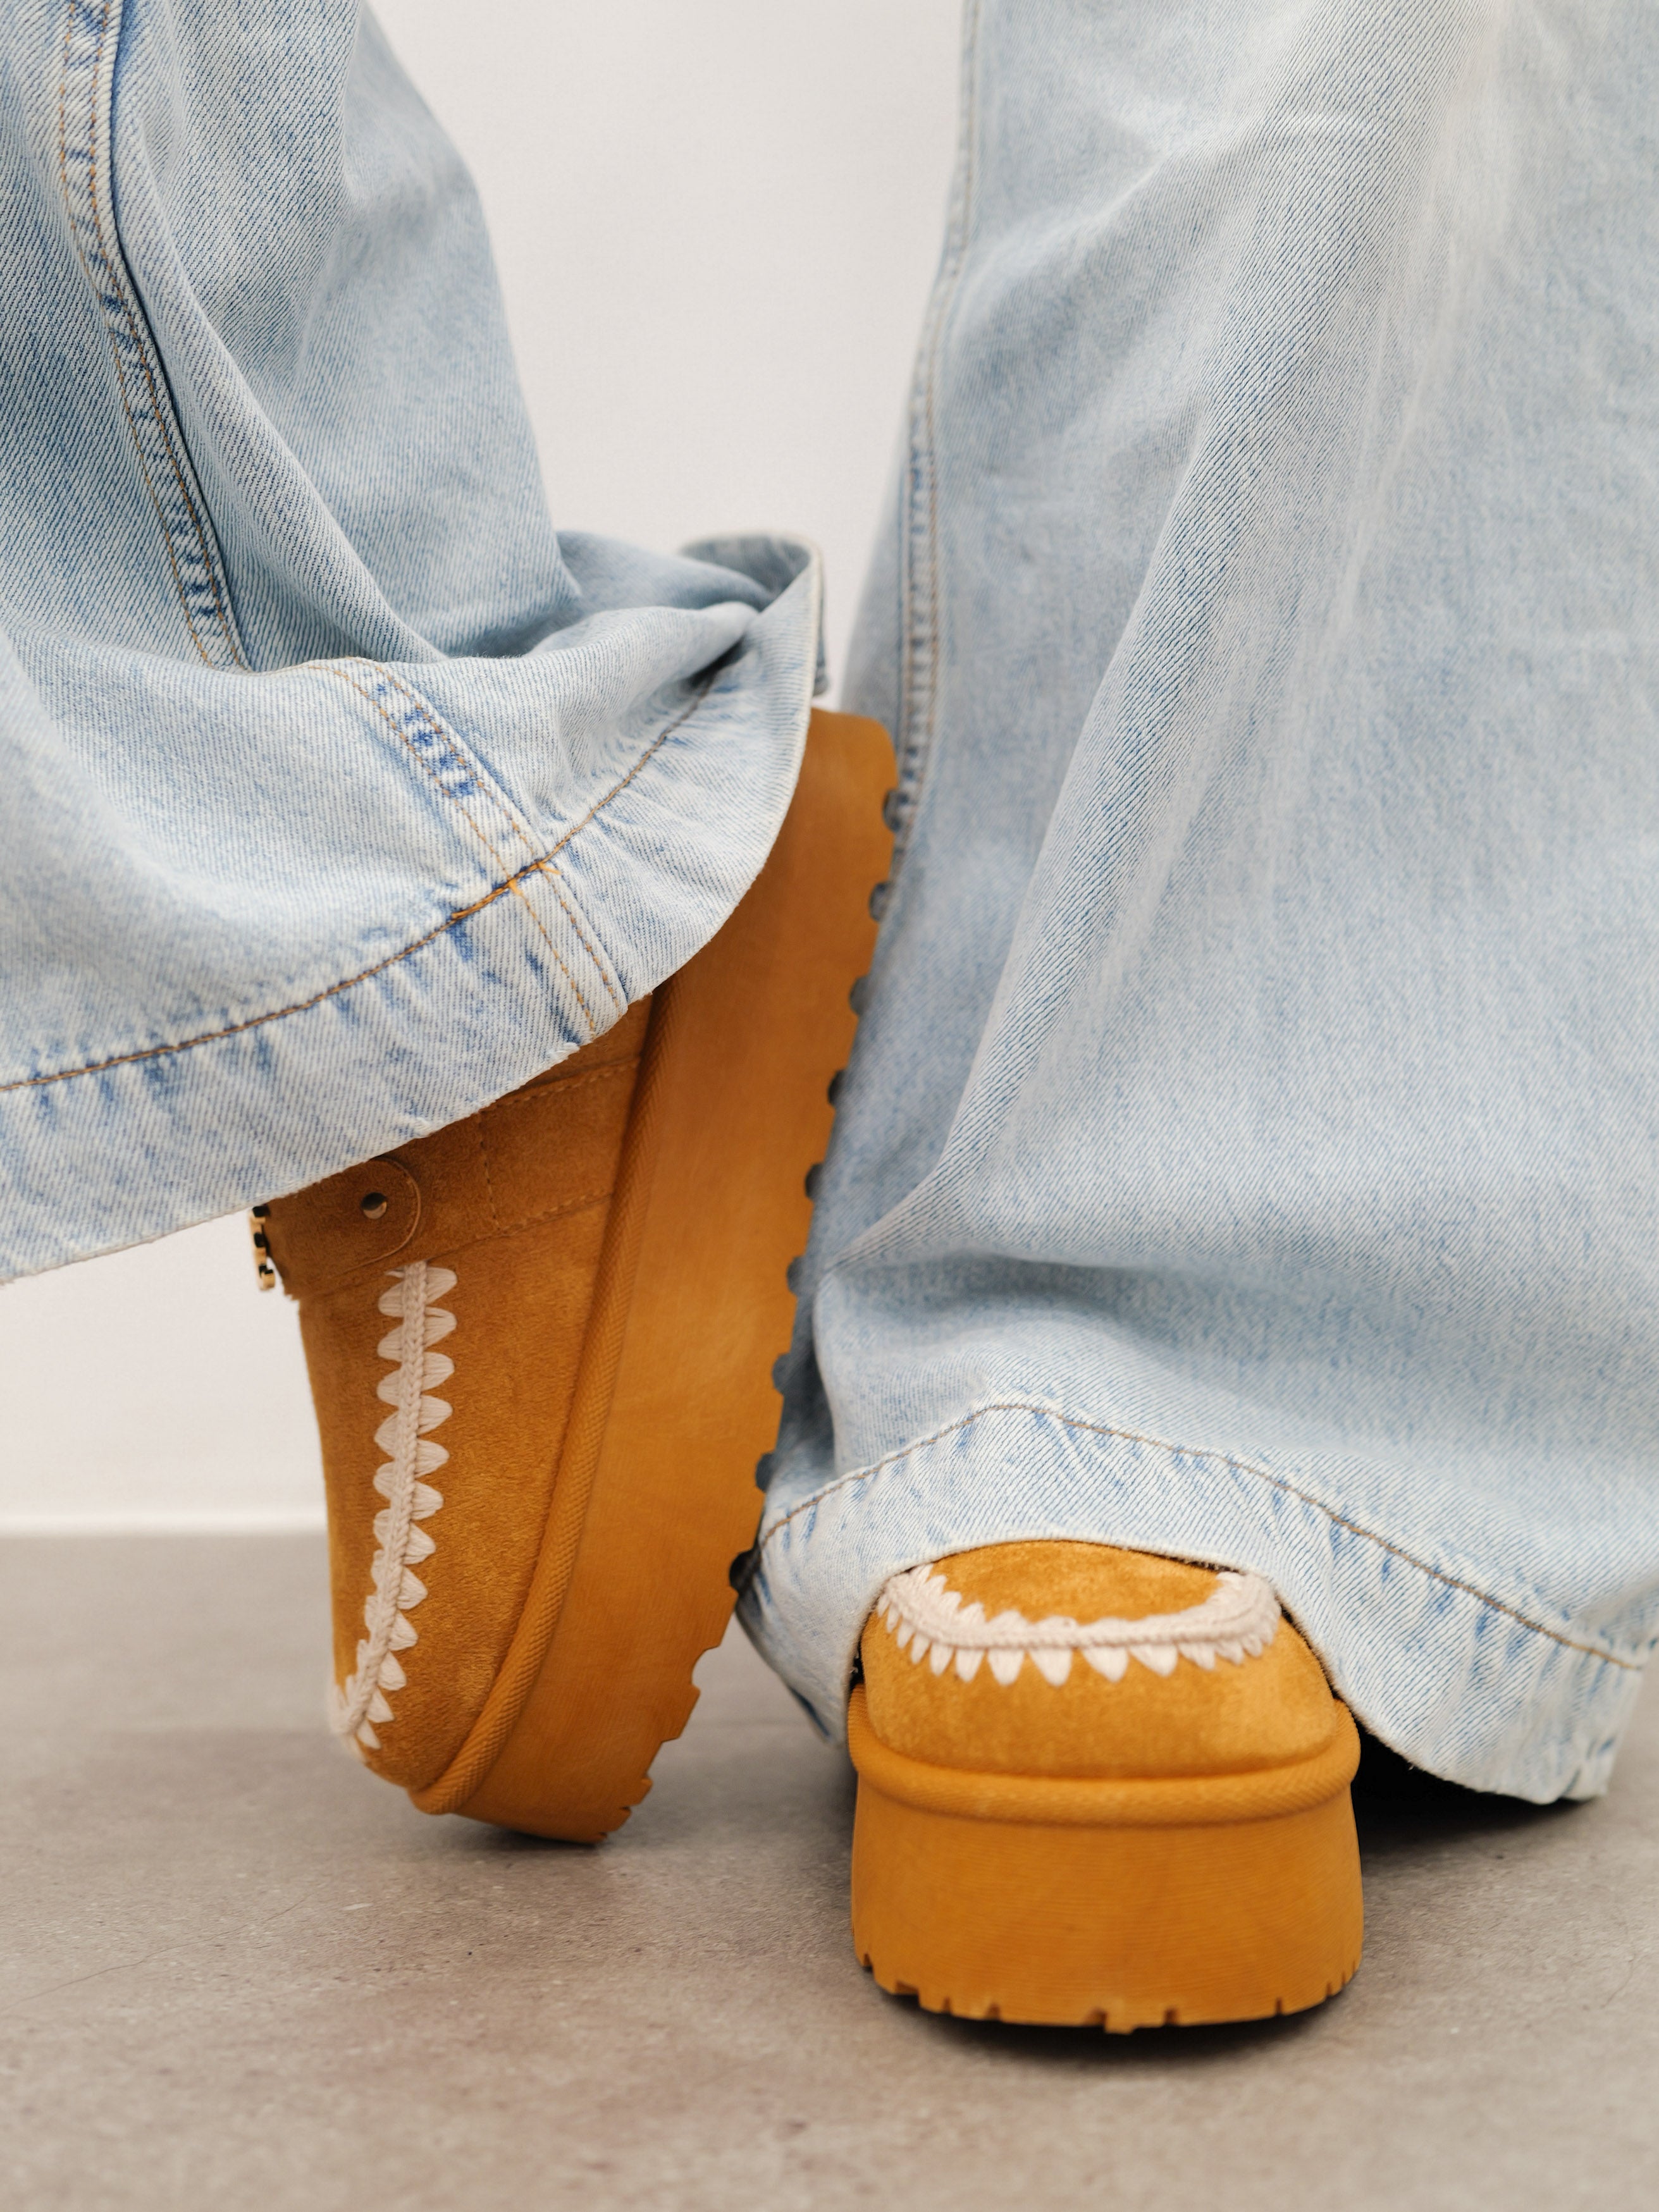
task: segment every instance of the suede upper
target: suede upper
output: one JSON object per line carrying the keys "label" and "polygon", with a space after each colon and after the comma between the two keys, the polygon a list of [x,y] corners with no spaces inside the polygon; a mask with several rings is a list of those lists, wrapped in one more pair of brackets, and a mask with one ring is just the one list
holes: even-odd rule
{"label": "suede upper", "polygon": [[358,1744],[366,1763],[389,1779],[417,1789],[441,1774],[463,1743],[497,1675],[524,1602],[538,1552],[585,1334],[648,1012],[649,1000],[636,1005],[606,1034],[535,1082],[466,1120],[271,1205],[267,1228],[271,1255],[288,1290],[297,1297],[319,1426],[328,1496],[337,1681],[346,1681],[355,1664],[386,1502],[374,1479],[389,1455],[377,1437],[389,1411],[378,1389],[394,1367],[380,1347],[398,1324],[380,1304],[399,1269],[416,1261],[438,1261],[455,1279],[435,1301],[455,1319],[441,1347],[453,1371],[433,1388],[451,1410],[430,1435],[448,1457],[427,1480],[445,1501],[419,1524],[434,1548],[414,1565],[424,1593],[406,1614],[416,1640],[396,1652],[404,1682],[387,1696],[392,1715]]}
{"label": "suede upper", "polygon": [[[1166,1674],[1132,1658],[1116,1681],[1077,1658],[1064,1681],[1052,1682],[1029,1660],[1007,1683],[981,1665],[969,1680],[901,1647],[896,1629],[873,1614],[862,1634],[861,1656],[870,1726],[885,1744],[919,1760],[981,1771],[1054,1776],[1168,1777],[1249,1771],[1309,1759],[1332,1742],[1340,1714],[1319,1663],[1293,1626],[1283,1618],[1259,1654],[1201,1665],[1183,1656]],[[989,1547],[948,1557],[937,1563],[951,1589],[991,1616],[1012,1610],[1033,1624],[1057,1616],[1079,1623],[1182,1613],[1203,1603],[1218,1587],[1213,1570],[1115,1547],[1066,1541],[1031,1541]]]}

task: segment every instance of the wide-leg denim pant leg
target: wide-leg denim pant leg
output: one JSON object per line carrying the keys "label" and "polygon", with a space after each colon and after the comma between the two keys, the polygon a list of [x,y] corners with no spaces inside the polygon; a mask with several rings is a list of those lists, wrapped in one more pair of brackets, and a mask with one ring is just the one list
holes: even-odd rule
{"label": "wide-leg denim pant leg", "polygon": [[132,1243],[292,1188],[472,1111],[587,1042],[712,936],[760,867],[790,799],[817,665],[817,562],[805,546],[739,538],[672,561],[550,526],[477,207],[467,176],[356,0],[20,0],[0,15],[0,1279]]}
{"label": "wide-leg denim pant leg", "polygon": [[1659,15],[1644,0],[1513,9],[1495,0],[969,0],[962,153],[942,270],[925,330],[890,524],[865,605],[853,700],[897,732],[899,854],[820,1202],[781,1436],[743,1603],[760,1644],[830,1731],[838,1730],[861,1621],[886,1575],[957,1548],[1030,1535],[1102,1539],[1264,1571],[1362,1720],[1413,1759],[1464,1783],[1541,1800],[1603,1789],[1659,1623],[1659,197],[1653,190]]}

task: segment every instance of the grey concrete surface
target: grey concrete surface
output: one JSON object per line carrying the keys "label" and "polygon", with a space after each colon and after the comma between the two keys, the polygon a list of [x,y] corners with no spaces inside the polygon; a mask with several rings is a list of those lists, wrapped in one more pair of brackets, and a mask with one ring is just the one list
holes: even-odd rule
{"label": "grey concrete surface", "polygon": [[704,2208],[1148,2206],[1167,2212],[1651,2204],[1659,2193],[1659,1711],[1644,1713],[1607,1802],[1544,1811],[1466,1796],[1371,1759],[1363,1814],[1370,1929],[1366,1961],[1349,1992],[1310,2016],[1249,2028],[1146,2033],[1127,2039],[938,2021],[882,1996],[853,1962],[845,1929],[849,1776],[738,1641],[704,1662],[704,1700],[629,1826],[599,1849],[548,1845],[419,1814],[334,1750],[319,1722],[324,1629],[321,1547],[314,1538],[16,1539],[0,1544],[0,1664],[8,1747],[0,1899],[0,2197],[16,2208]]}

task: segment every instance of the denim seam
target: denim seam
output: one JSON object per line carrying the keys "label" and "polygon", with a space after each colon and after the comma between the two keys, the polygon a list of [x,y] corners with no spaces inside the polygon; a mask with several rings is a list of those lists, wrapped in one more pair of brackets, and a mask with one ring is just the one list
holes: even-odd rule
{"label": "denim seam", "polygon": [[624,792],[674,733],[684,726],[711,695],[714,680],[711,676],[696,690],[689,702],[665,723],[654,739],[623,776],[569,830],[554,843],[544,857],[544,866],[550,888],[620,1012],[626,1011],[625,1000],[613,984],[614,963],[601,958],[582,928],[560,887],[563,873],[550,864],[599,814]]}
{"label": "denim seam", "polygon": [[[395,675],[384,663],[371,663],[388,686],[405,697],[465,773],[472,777],[500,808],[524,847],[533,851],[535,842],[520,821],[504,792],[490,783],[457,735],[423,696]],[[582,926],[577,914],[559,887],[559,871],[548,869],[549,885],[618,1012],[626,1012],[626,1003],[618,992],[610,965]],[[507,863],[494,854],[503,869]]]}
{"label": "denim seam", "polygon": [[1158,1437],[1067,1415],[1054,1407],[1034,1401],[1010,1401],[991,1402],[866,1467],[840,1477],[790,1510],[763,1535],[753,1553],[754,1565],[744,1579],[745,1588],[755,1578],[766,1547],[802,1513],[816,1508],[835,1492],[866,1480],[915,1453],[967,1428],[988,1413],[1016,1413],[1042,1416],[1070,1429],[1137,1443],[1195,1461],[1206,1461],[1255,1476],[1321,1513],[1334,1525],[1376,1546],[1411,1567],[1565,1647],[1628,1671],[1644,1672],[1644,1661],[1620,1656],[1567,1636],[1476,1587],[1419,1559],[1385,1538],[1338,1513],[1322,1500],[1261,1466],[1211,1449],[1182,1445]]}
{"label": "denim seam", "polygon": [[440,742],[447,747],[452,757],[498,807],[526,848],[534,850],[535,842],[520,823],[506,794],[480,767],[459,738],[427,698],[381,661],[367,662],[390,688],[407,700]]}
{"label": "denim seam", "polygon": [[351,976],[339,980],[304,1000],[176,1042],[141,1048],[97,1062],[0,1084],[0,1095],[39,1088],[197,1048],[308,1011],[412,957],[452,929],[511,893],[522,878],[538,872],[545,864],[540,860],[528,864],[510,881],[495,886],[481,898],[452,914],[418,939]]}
{"label": "denim seam", "polygon": [[[437,791],[454,806],[504,877],[509,872],[507,861],[455,792],[450,791],[418,753],[385,707],[339,665],[324,664],[324,672],[336,677],[367,702],[382,719]],[[410,701],[461,771],[484,789],[474,765],[442,720],[422,698],[383,671],[387,684]],[[517,885],[517,878],[509,878],[510,885],[526,909],[571,989],[593,1039],[601,1032],[591,1008],[544,922]],[[501,807],[522,844],[532,844],[506,805]]]}
{"label": "denim seam", "polygon": [[627,788],[675,731],[682,727],[708,695],[706,689],[661,730],[627,773],[548,854],[531,862],[477,900],[457,910],[416,940],[352,975],[332,983],[304,1000],[176,1042],[142,1048],[83,1066],[0,1083],[0,1096],[52,1085],[194,1049],[308,1011],[375,976],[424,949],[452,929],[507,896],[527,876],[548,872],[551,856],[562,849]]}
{"label": "denim seam", "polygon": [[[507,859],[455,792],[449,790],[422,757],[384,705],[351,676],[343,665],[321,663],[319,671],[343,682],[380,716],[436,790],[453,805],[504,876],[511,872]],[[450,760],[478,786],[487,800],[494,795],[483,790],[472,763],[445,726],[416,696],[386,675],[386,683],[410,701],[447,751]],[[507,808],[501,807],[522,844],[533,854],[535,842],[524,835]],[[384,675],[378,664],[368,664]]]}
{"label": "denim seam", "polygon": [[[889,879],[895,880],[902,866],[930,757],[935,726],[939,665],[940,607],[935,404],[937,381],[946,327],[963,272],[972,213],[978,121],[978,34],[980,0],[971,0],[964,27],[959,162],[945,250],[921,344],[910,415],[902,571],[902,668],[897,751],[898,819]],[[924,647],[918,635],[919,599],[926,593],[925,680],[921,672]],[[918,551],[925,570],[921,592],[918,589]]]}
{"label": "denim seam", "polygon": [[583,928],[575,909],[567,900],[560,885],[562,879],[561,872],[549,865],[545,872],[548,884],[592,965],[619,1015],[626,1011],[626,1002],[617,988],[608,964]]}
{"label": "denim seam", "polygon": [[556,857],[606,807],[627,788],[671,736],[684,724],[710,695],[712,681],[701,689],[689,704],[666,723],[650,744],[623,777],[586,813],[550,848],[545,858],[550,860]]}
{"label": "denim seam", "polygon": [[[112,252],[99,198],[97,137],[99,93],[105,48],[118,0],[69,0],[58,88],[58,163],[60,186],[70,234],[94,302],[100,310],[123,409],[140,469],[166,547],[175,590],[192,644],[206,665],[219,665],[203,641],[179,562],[181,550],[188,565],[199,565],[221,637],[232,666],[248,667],[230,615],[228,590],[198,483],[191,489],[194,475],[159,362],[155,359],[136,284],[120,252],[118,233]],[[149,396],[148,415],[184,512],[184,520],[170,520],[156,487],[129,389],[123,342],[136,358]],[[85,139],[85,210],[70,182],[69,100],[70,72],[78,61],[88,78],[85,112],[76,117]],[[107,184],[113,173],[113,67],[112,64]],[[88,211],[93,249],[100,273],[96,275],[88,256]]]}

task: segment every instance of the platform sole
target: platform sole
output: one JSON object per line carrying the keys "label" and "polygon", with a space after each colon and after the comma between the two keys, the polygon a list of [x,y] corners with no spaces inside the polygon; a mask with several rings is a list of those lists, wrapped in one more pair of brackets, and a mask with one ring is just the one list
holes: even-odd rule
{"label": "platform sole", "polygon": [[683,1729],[696,1699],[691,1675],[698,1656],[720,1640],[733,1604],[728,1567],[752,1540],[760,1508],[755,1464],[775,1440],[779,1407],[771,1366],[789,1341],[794,1304],[785,1272],[805,1245],[811,1211],[805,1178],[825,1152],[834,1114],[828,1091],[857,1027],[848,994],[874,951],[869,893],[885,873],[891,844],[880,817],[894,763],[884,731],[858,718],[815,714],[795,799],[763,872],[716,938],[655,994],[564,1445],[530,1593],[503,1666],[468,1740],[442,1777],[412,1795],[416,1804],[557,1838],[594,1841],[619,1825],[646,1792],[656,1751]]}
{"label": "platform sole", "polygon": [[853,1860],[853,1929],[855,1951],[882,1987],[936,2012],[1013,2022],[1091,2026],[1116,2033],[1143,2027],[1245,2021],[1304,2010],[1335,1994],[1357,1970],[1364,1931],[1360,1874],[1349,1785],[1358,1761],[1358,1732],[1345,1708],[1333,1744],[1315,1760],[1255,1774],[1146,1781],[969,1774],[917,1761],[884,1746],[871,1730],[860,1687],[849,1713],[849,1741],[859,1777]]}

